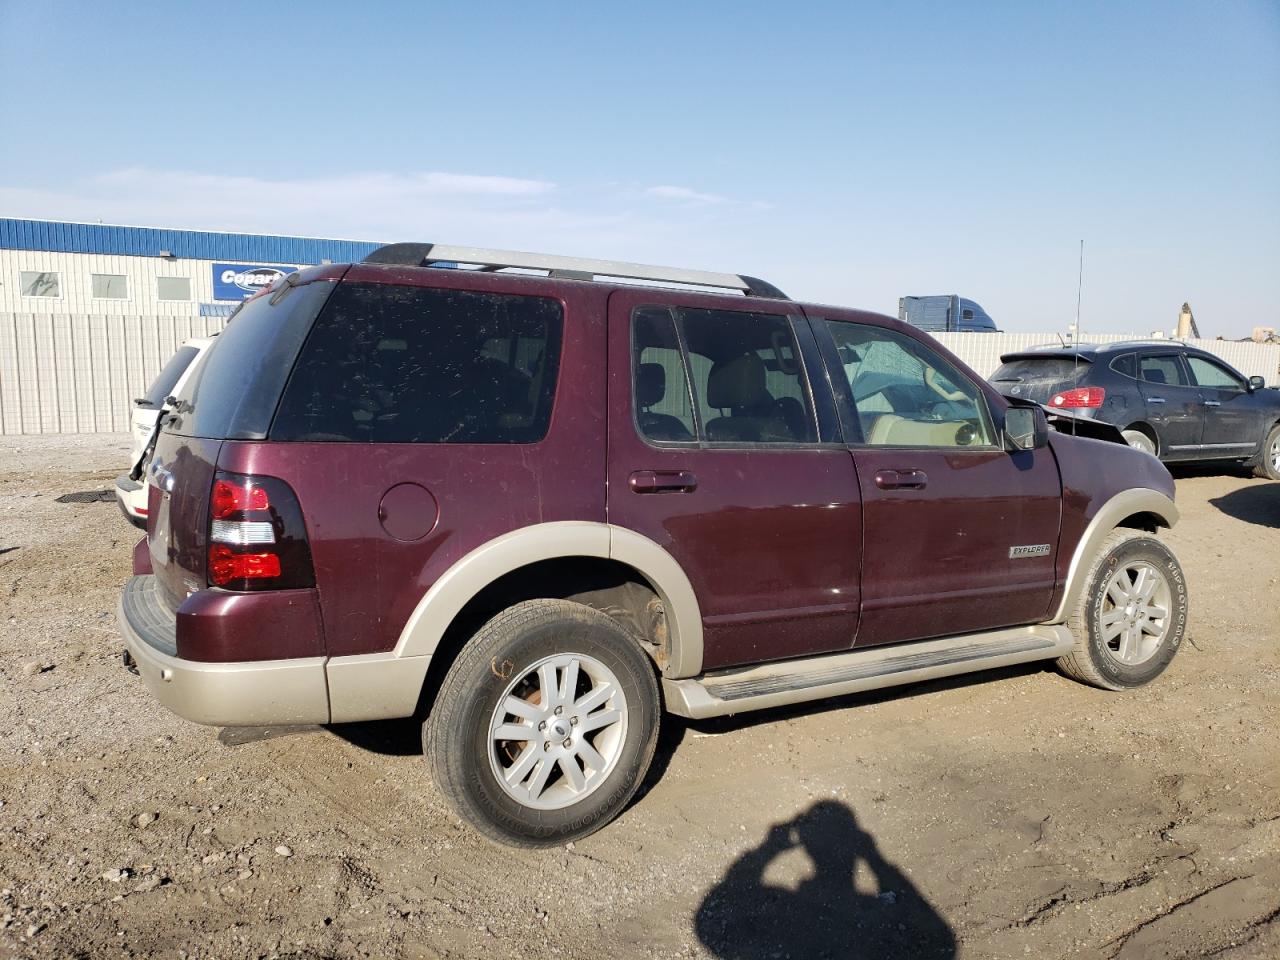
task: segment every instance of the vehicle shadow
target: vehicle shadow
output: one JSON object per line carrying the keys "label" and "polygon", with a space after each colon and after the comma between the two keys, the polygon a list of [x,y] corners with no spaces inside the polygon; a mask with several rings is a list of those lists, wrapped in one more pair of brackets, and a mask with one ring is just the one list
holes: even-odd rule
{"label": "vehicle shadow", "polygon": [[1208,502],[1230,517],[1250,523],[1266,527],[1280,528],[1280,483],[1272,482],[1243,487],[1217,498],[1210,499]]}
{"label": "vehicle shadow", "polygon": [[[884,857],[872,836],[860,827],[851,808],[837,801],[823,800],[787,822],[773,825],[761,844],[739,857],[704,898],[694,919],[698,940],[715,956],[729,960],[753,960],[785,956],[861,960],[884,958],[955,958],[956,938],[949,924],[897,866]],[[765,877],[773,863],[792,851],[801,851],[812,864],[792,886]],[[783,876],[800,866],[790,858],[771,872]]]}

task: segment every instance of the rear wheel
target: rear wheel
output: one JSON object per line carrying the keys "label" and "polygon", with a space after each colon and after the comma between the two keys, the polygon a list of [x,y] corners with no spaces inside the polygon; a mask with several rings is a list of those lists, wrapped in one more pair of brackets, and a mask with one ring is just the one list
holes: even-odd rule
{"label": "rear wheel", "polygon": [[1119,690],[1140,686],[1156,678],[1165,669],[1177,651],[1185,631],[1188,603],[1185,579],[1177,559],[1161,541],[1139,531],[1119,529],[1109,535],[1091,566],[1083,593],[1068,623],[1076,639],[1075,649],[1057,661],[1063,671],[1074,678],[1105,689]]}
{"label": "rear wheel", "polygon": [[1156,445],[1152,438],[1142,431],[1134,429],[1128,429],[1121,432],[1125,440],[1130,446],[1155,456],[1157,455]]}
{"label": "rear wheel", "polygon": [[551,846],[595,832],[619,814],[640,784],[654,753],[659,720],[659,701],[654,669],[639,645],[610,617],[589,607],[563,600],[532,600],[515,605],[488,622],[465,647],[449,671],[423,730],[424,749],[438,784],[458,814],[485,835],[500,842],[527,847]]}
{"label": "rear wheel", "polygon": [[1272,480],[1280,481],[1280,423],[1271,428],[1264,440],[1258,461],[1254,466],[1254,474],[1259,477]]}

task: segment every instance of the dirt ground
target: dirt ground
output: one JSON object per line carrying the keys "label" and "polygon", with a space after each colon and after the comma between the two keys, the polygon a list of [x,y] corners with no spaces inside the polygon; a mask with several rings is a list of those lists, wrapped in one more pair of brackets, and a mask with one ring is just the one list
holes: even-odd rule
{"label": "dirt ground", "polygon": [[57,504],[59,493],[108,488],[128,449],[125,436],[0,439],[0,957],[621,957],[1220,957],[1234,960],[1280,956],[1280,709],[1280,485],[1204,469],[1178,476],[1183,522],[1167,536],[1187,570],[1193,610],[1189,637],[1168,673],[1152,686],[1122,696],[1087,688],[1042,667],[1017,668],[723,721],[667,724],[647,787],[620,820],[589,839],[549,852],[508,851],[482,840],[453,818],[431,783],[414,728],[402,722],[327,729],[215,730],[170,716],[122,666],[114,610],[137,536],[112,503]]}

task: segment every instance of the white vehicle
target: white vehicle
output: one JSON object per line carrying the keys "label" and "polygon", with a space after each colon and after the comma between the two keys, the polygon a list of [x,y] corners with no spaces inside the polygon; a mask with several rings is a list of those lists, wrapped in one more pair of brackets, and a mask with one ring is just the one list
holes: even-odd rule
{"label": "white vehicle", "polygon": [[212,342],[213,338],[197,338],[186,341],[175,353],[150,385],[144,396],[135,399],[130,423],[131,447],[129,469],[116,478],[116,496],[122,511],[128,520],[139,528],[145,529],[147,521],[147,489],[141,471],[150,455],[152,445],[151,440],[166,399],[178,392],[198,365],[198,361]]}

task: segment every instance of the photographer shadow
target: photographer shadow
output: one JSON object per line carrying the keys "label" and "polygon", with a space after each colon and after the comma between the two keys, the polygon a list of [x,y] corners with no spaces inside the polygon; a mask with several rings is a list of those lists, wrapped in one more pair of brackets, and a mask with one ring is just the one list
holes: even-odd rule
{"label": "photographer shadow", "polygon": [[[869,960],[896,958],[955,958],[957,941],[949,925],[899,869],[882,856],[873,838],[859,827],[851,808],[837,801],[822,801],[790,821],[773,826],[762,844],[739,858],[703,900],[695,919],[697,937],[715,956],[731,960],[763,960],[776,957]],[[813,871],[792,888],[765,882],[766,870],[775,859],[798,848],[812,861]],[[875,882],[875,893],[862,892],[856,884],[858,873]]]}

